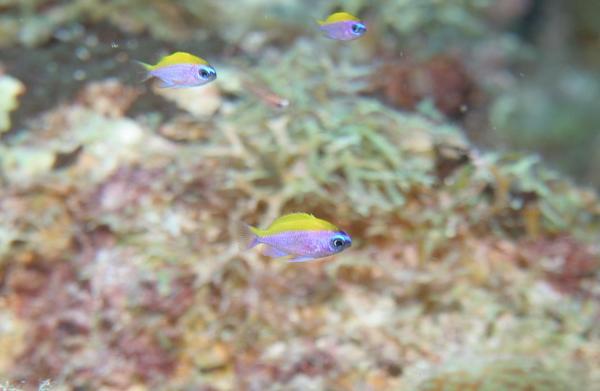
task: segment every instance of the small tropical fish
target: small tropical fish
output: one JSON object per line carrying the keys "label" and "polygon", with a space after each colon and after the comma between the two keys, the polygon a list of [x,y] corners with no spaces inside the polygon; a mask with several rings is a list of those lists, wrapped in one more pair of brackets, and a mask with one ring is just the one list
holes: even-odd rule
{"label": "small tropical fish", "polygon": [[357,39],[366,33],[367,30],[365,24],[356,17],[346,12],[338,12],[329,15],[325,21],[317,21],[320,26],[320,30],[324,32],[326,36],[332,39],[345,41]]}
{"label": "small tropical fish", "polygon": [[160,88],[182,88],[200,86],[208,83],[216,79],[216,71],[206,60],[188,53],[182,52],[177,52],[164,57],[156,64],[152,65],[139,62],[148,70],[147,79],[155,77],[162,81]]}
{"label": "small tropical fish", "polygon": [[276,219],[267,229],[263,229],[247,226],[248,230],[247,238],[249,243],[248,249],[260,244],[265,245],[266,249],[264,254],[271,257],[290,257],[289,262],[303,262],[325,257],[338,253],[351,246],[352,241],[350,236],[331,223],[306,213],[292,213]]}
{"label": "small tropical fish", "polygon": [[290,101],[283,97],[276,94],[265,86],[266,85],[261,85],[254,82],[247,81],[243,81],[244,87],[255,95],[263,102],[267,105],[273,108],[278,109],[282,109],[287,107],[290,105]]}

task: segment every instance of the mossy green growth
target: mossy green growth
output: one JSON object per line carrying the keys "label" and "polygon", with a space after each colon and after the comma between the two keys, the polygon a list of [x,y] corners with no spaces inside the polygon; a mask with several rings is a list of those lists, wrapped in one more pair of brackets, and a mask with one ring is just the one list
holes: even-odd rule
{"label": "mossy green growth", "polygon": [[471,360],[447,365],[438,372],[420,383],[416,390],[421,391],[460,391],[464,390],[483,391],[554,391],[583,390],[587,389],[581,380],[580,375],[565,363],[557,364],[550,367],[534,360],[522,357],[510,357],[512,358],[488,359],[475,358]]}
{"label": "mossy green growth", "polygon": [[[291,42],[296,36],[311,34],[318,36],[314,21],[340,9],[371,17],[379,22],[372,30],[404,39],[411,49],[427,52],[442,50],[448,43],[484,36],[486,32],[483,11],[491,4],[492,0],[469,0],[457,2],[442,2],[431,0],[389,0],[378,2],[376,7],[366,0],[350,0],[335,2],[317,2],[309,7],[303,2],[291,0],[275,2],[256,0],[238,0],[235,7],[217,0],[198,2],[190,0],[167,2],[160,0],[76,0],[58,3],[47,0],[4,1],[5,15],[0,18],[0,30],[9,33],[0,37],[0,45],[7,46],[16,42],[29,47],[40,46],[61,29],[69,29],[74,23],[107,21],[124,32],[133,33],[149,32],[154,39],[178,42],[196,37],[215,38],[231,43],[240,43],[251,32],[264,31],[268,40]],[[412,38],[423,33],[428,34],[427,46]],[[14,20],[22,21],[15,25]]]}
{"label": "mossy green growth", "polygon": [[[511,235],[527,229],[547,233],[573,231],[591,239],[599,224],[592,194],[575,188],[537,159],[514,153],[500,154],[479,152],[469,144],[458,127],[422,115],[394,110],[374,99],[357,93],[363,86],[365,76],[373,71],[370,65],[356,63],[352,53],[342,48],[331,56],[315,57],[314,53],[323,49],[308,41],[300,41],[278,58],[265,58],[248,76],[262,82],[275,93],[291,102],[286,109],[275,109],[247,90],[236,92],[244,98],[222,121],[221,125],[235,129],[239,157],[227,174],[236,183],[255,192],[249,196],[278,198],[282,205],[311,205],[331,217],[343,210],[345,215],[358,221],[365,216],[379,216],[387,221],[398,220],[426,223],[429,233],[437,230],[446,238],[450,222],[459,216],[472,225],[486,218],[489,231],[500,229]],[[444,149],[463,151],[467,158],[446,178],[440,178],[438,171],[441,166],[454,164],[439,153]],[[422,205],[426,198],[438,199],[440,192],[449,194],[449,203],[426,208]],[[211,141],[223,147],[232,141],[217,131]],[[526,221],[525,209],[535,207],[541,217],[535,221]],[[512,227],[505,226],[504,222],[509,215],[516,219]]]}

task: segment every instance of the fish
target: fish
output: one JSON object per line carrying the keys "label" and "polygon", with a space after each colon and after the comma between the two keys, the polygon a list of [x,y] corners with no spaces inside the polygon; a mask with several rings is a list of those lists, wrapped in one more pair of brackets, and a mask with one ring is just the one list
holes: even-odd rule
{"label": "fish", "polygon": [[306,213],[291,213],[278,218],[267,229],[262,229],[245,225],[246,230],[244,234],[248,250],[260,244],[265,246],[264,255],[274,258],[286,258],[290,262],[304,262],[326,257],[339,253],[352,245],[352,239],[348,234],[329,222]]}
{"label": "fish", "polygon": [[244,87],[259,98],[262,102],[271,107],[275,109],[284,109],[290,105],[290,101],[286,98],[283,97],[276,94],[265,86],[257,84],[258,83],[247,81],[243,82]]}
{"label": "fish", "polygon": [[146,80],[154,77],[161,80],[160,88],[182,88],[202,86],[216,79],[217,75],[216,70],[204,59],[185,52],[176,52],[162,58],[158,63],[153,65],[137,61],[147,70]]}
{"label": "fish", "polygon": [[366,25],[354,15],[344,12],[339,12],[329,15],[325,21],[319,20],[317,21],[320,29],[327,37],[335,40],[348,41],[356,39],[364,35],[367,31]]}

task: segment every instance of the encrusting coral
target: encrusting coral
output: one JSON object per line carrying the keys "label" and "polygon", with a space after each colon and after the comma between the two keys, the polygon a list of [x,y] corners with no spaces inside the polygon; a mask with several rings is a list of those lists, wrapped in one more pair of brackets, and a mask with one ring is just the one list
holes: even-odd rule
{"label": "encrusting coral", "polygon": [[[234,83],[222,85],[220,109],[204,119],[205,137],[175,142],[158,131],[175,120],[180,134],[196,131],[197,122],[184,120],[189,114],[181,112],[157,127],[150,112],[127,118],[127,106],[140,99],[135,90],[110,80],[89,85],[74,102],[41,115],[31,125],[35,132],[20,134],[3,147],[2,171],[5,187],[0,204],[3,221],[1,274],[10,310],[29,324],[19,355],[11,350],[15,364],[9,371],[13,379],[57,378],[67,384],[114,388],[172,386],[217,389],[401,388],[421,382],[423,389],[442,389],[439,373],[420,381],[419,368],[455,357],[492,357],[505,354],[551,366],[559,359],[581,364],[585,382],[597,375],[597,368],[585,367],[599,351],[598,335],[593,326],[597,313],[598,248],[592,241],[598,230],[599,201],[592,193],[577,189],[531,159],[477,152],[463,137],[459,129],[418,115],[397,112],[372,98],[351,95],[366,69],[328,60],[311,61],[312,46],[302,40],[277,59],[266,57],[249,74],[291,102],[288,108],[276,109]],[[238,247],[239,222],[264,223],[285,212],[303,210],[334,220],[356,238],[355,247],[333,260],[296,267],[263,259]],[[533,244],[561,234],[572,244],[546,267],[544,249],[515,240],[525,234]],[[568,262],[574,251],[580,251],[588,272],[569,274],[569,291],[562,291],[556,263]],[[480,373],[501,376],[502,369],[483,366]],[[294,81],[283,78],[288,69],[297,69]],[[245,76],[234,68],[227,68],[232,78]],[[542,384],[556,375],[541,371]]]}

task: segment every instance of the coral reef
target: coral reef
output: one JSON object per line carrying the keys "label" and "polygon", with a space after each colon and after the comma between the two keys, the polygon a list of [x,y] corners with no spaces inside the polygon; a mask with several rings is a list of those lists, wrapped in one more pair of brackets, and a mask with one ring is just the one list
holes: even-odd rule
{"label": "coral reef", "polygon": [[[38,116],[31,124],[33,130],[10,138],[3,147],[2,171],[5,188],[0,203],[4,223],[0,267],[8,311],[27,324],[20,348],[5,351],[14,364],[1,376],[34,384],[40,378],[56,379],[55,383],[97,389],[152,389],[170,387],[185,389],[399,389],[448,389],[455,382],[452,368],[443,366],[455,357],[491,358],[463,382],[502,382],[507,373],[521,373],[522,367],[494,363],[493,357],[510,355],[541,368],[522,384],[570,384],[572,373],[586,386],[599,376],[592,363],[600,350],[597,328],[599,250],[596,243],[600,204],[593,193],[578,189],[531,158],[477,152],[457,128],[420,115],[398,112],[371,98],[354,95],[368,69],[350,66],[349,59],[312,61],[313,46],[303,39],[283,53],[265,57],[248,72],[274,93],[290,100],[289,108],[275,108],[236,83],[215,84],[216,91],[207,96],[220,102],[216,109],[199,114],[191,106],[156,121],[156,113],[127,114],[141,97],[136,89],[112,80],[89,84],[74,101]],[[336,221],[356,238],[353,249],[333,260],[291,267],[240,249],[236,243],[240,222],[265,223],[281,213],[302,209]],[[224,67],[229,80],[244,79],[248,71]],[[560,373],[545,369],[562,360],[574,363]],[[163,133],[170,125],[181,135],[203,135],[173,139]],[[295,68],[294,80],[284,77]]]}

